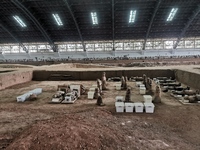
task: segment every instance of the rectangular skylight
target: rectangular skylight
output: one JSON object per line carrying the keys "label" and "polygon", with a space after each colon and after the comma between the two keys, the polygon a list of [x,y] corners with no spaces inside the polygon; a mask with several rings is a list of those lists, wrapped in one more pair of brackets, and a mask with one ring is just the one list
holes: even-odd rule
{"label": "rectangular skylight", "polygon": [[167,21],[172,21],[178,9],[179,8],[172,8],[172,9],[167,19]]}
{"label": "rectangular skylight", "polygon": [[92,21],[93,25],[97,25],[98,23],[97,13],[95,12],[91,12]]}
{"label": "rectangular skylight", "polygon": [[21,27],[26,27],[26,24],[18,17],[20,16],[15,16],[17,15],[13,16],[13,17],[18,23],[18,25],[19,23]]}
{"label": "rectangular skylight", "polygon": [[130,13],[129,19],[129,23],[134,23],[135,21],[136,14],[136,10],[131,10]]}
{"label": "rectangular skylight", "polygon": [[52,14],[55,20],[58,25],[58,26],[62,26],[63,24],[58,14]]}

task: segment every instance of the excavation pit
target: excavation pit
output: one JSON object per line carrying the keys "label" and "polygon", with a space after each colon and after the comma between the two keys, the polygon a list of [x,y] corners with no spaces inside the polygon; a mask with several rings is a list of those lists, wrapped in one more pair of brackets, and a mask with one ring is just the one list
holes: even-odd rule
{"label": "excavation pit", "polygon": [[[126,90],[116,90],[115,87],[116,82],[108,82],[108,90],[104,91],[103,99],[104,107],[98,107],[95,100],[88,100],[87,95],[82,95],[75,103],[70,105],[64,104],[48,104],[53,94],[57,89],[57,85],[68,84],[82,84],[88,89],[96,84],[96,78],[101,78],[102,72],[106,72],[107,78],[115,76],[127,75],[128,77],[133,76],[141,76],[144,74],[148,75],[152,78],[159,76],[173,77],[194,88],[197,85],[192,81],[196,81],[199,77],[196,72],[191,72],[187,68],[183,69],[171,68],[159,68],[156,75],[157,68],[151,68],[136,69],[118,68],[111,69],[103,68],[97,68],[93,70],[89,68],[88,71],[79,70],[71,68],[71,71],[63,71],[63,68],[59,71],[52,69],[37,68],[28,71],[22,70],[5,73],[8,75],[14,73],[22,78],[21,74],[25,72],[30,73],[23,77],[31,79],[21,84],[15,85],[0,91],[1,99],[0,98],[1,108],[0,116],[1,124],[0,137],[1,135],[0,146],[4,146],[7,141],[7,149],[21,149],[23,145],[28,146],[33,149],[50,145],[56,149],[66,147],[66,139],[75,139],[69,146],[76,147],[77,145],[85,145],[89,148],[99,149],[103,144],[105,149],[115,149],[129,146],[131,148],[145,146],[151,149],[161,149],[164,147],[167,149],[199,149],[198,141],[200,140],[199,135],[200,114],[198,113],[199,109],[199,105],[184,105],[172,97],[167,93],[163,93],[162,98],[162,104],[155,104],[155,112],[152,114],[141,113],[143,114],[129,113],[116,113],[114,104],[116,96],[125,96]],[[43,93],[39,95],[37,101],[26,101],[23,103],[16,103],[16,97],[35,88],[43,88]],[[139,89],[136,87],[135,82],[128,81],[128,86],[131,86],[131,101],[143,101],[143,96],[139,94]],[[53,74],[66,74],[71,76],[72,78],[68,80],[54,81],[48,79]],[[58,141],[61,145],[56,144],[56,142],[51,140],[53,136],[56,136]],[[94,137],[91,146],[88,142],[91,136]],[[107,140],[112,139],[108,145]],[[39,76],[44,80],[39,81]],[[105,135],[100,134],[105,132]],[[53,126],[58,129],[52,128]]]}

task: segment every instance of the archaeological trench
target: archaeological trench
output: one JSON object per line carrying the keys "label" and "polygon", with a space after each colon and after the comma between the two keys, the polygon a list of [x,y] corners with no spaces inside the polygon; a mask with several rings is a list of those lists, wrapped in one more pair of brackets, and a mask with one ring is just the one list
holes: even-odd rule
{"label": "archaeological trench", "polygon": [[[179,102],[176,98],[170,96],[170,93],[162,93],[162,100],[161,104],[155,104],[155,110],[153,114],[121,113],[117,113],[115,107],[115,96],[120,95],[125,96],[126,90],[116,91],[114,82],[107,82],[109,85],[107,91],[103,91],[103,103],[106,105],[98,107],[95,100],[87,99],[87,94],[78,99],[74,104],[59,104],[55,105],[50,103],[52,96],[56,91],[56,87],[60,84],[80,83],[88,89],[92,84],[96,84],[96,80],[101,78],[102,73],[106,72],[106,78],[119,77],[123,76],[132,77],[140,77],[144,75],[152,79],[159,77],[165,77],[173,79],[194,90],[200,88],[200,74],[198,66],[166,67],[155,67],[137,68],[131,67],[127,68],[123,67],[89,66],[81,66],[72,65],[72,67],[66,67],[70,64],[64,64],[60,65],[46,66],[36,67],[32,66],[26,67],[15,66],[10,68],[5,66],[1,68],[0,77],[1,110],[0,117],[0,124],[1,128],[0,133],[0,149],[200,149],[199,125],[200,121],[199,108],[199,103],[184,104]],[[43,91],[39,97],[34,101],[26,101],[22,103],[17,103],[16,97],[32,89],[42,87]],[[131,90],[131,99],[136,101],[141,98],[136,91],[135,82],[129,81],[127,83]],[[7,113],[11,115],[7,119]],[[7,92],[11,95],[6,96]]]}
{"label": "archaeological trench", "polygon": [[119,69],[113,70],[105,69],[102,71],[99,69],[94,71],[90,70],[88,71],[84,70],[80,71],[69,71],[70,69],[56,71],[46,70],[41,70],[19,71],[11,69],[7,69],[0,72],[0,89],[4,89],[14,85],[23,83],[31,81],[59,81],[63,80],[76,81],[86,81],[95,80],[101,77],[102,72],[106,72],[107,78],[112,77],[118,77],[125,76],[129,77],[134,76],[141,76],[144,74],[151,78],[162,77],[171,77],[176,79],[180,82],[190,86],[194,88],[200,89],[200,81],[199,79],[200,75],[197,73],[185,70],[175,69],[158,69],[160,70],[152,69],[137,69],[129,70]]}

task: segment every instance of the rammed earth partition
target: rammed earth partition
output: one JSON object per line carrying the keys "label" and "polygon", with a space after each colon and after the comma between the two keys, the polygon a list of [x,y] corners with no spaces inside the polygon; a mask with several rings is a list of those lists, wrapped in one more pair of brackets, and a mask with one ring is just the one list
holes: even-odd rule
{"label": "rammed earth partition", "polygon": [[200,74],[193,72],[186,71],[182,70],[176,70],[174,71],[175,73],[175,78],[182,83],[183,83],[196,89],[200,89]]}
{"label": "rammed earth partition", "polygon": [[192,87],[196,89],[200,89],[200,76],[198,73],[181,70],[165,69],[140,69],[136,70],[105,70],[99,71],[101,70],[93,71],[50,71],[44,70],[24,71],[18,71],[4,72],[0,73],[0,90],[7,88],[11,86],[27,82],[34,80],[35,81],[62,81],[69,80],[73,81],[73,80],[77,81],[78,80],[82,81],[91,80],[96,80],[97,78],[101,78],[101,76],[102,72],[106,72],[106,76],[107,78],[112,77],[117,77],[126,76],[129,78],[132,76],[141,76],[144,74],[151,78],[162,76],[170,77],[174,78],[180,82]]}
{"label": "rammed earth partition", "polygon": [[160,76],[163,76],[175,78],[174,70],[167,69],[159,70],[152,69],[146,70],[148,69],[141,70],[137,69],[139,70],[108,70],[98,71],[100,70],[94,71],[53,71],[39,70],[33,71],[33,80],[37,81],[41,81],[48,80],[50,81],[57,80],[96,80],[97,78],[101,78],[102,73],[105,72],[106,72],[106,76],[107,78],[112,77],[117,77],[126,76],[129,78],[132,76],[141,76],[145,73],[148,77],[152,78]]}

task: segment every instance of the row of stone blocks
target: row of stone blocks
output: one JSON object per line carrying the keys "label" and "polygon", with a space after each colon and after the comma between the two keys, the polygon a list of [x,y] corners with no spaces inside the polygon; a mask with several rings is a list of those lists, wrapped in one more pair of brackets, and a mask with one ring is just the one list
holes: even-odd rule
{"label": "row of stone blocks", "polygon": [[124,97],[122,96],[118,96],[117,95],[115,104],[116,110],[116,112],[124,112],[125,109],[125,112],[133,112],[135,108],[135,112],[138,113],[142,113],[144,110],[145,107],[145,112],[148,113],[154,113],[154,109],[155,105],[152,102],[152,96],[150,95],[143,95],[144,103],[140,102],[133,103],[131,102],[124,102]]}
{"label": "row of stone blocks", "polygon": [[145,109],[146,114],[147,113],[154,113],[154,109],[155,105],[152,103],[143,103],[141,102],[133,103],[119,102],[115,102],[116,112],[124,112],[125,109],[125,112],[130,112],[128,113],[134,112],[134,109],[136,113],[143,113]]}

